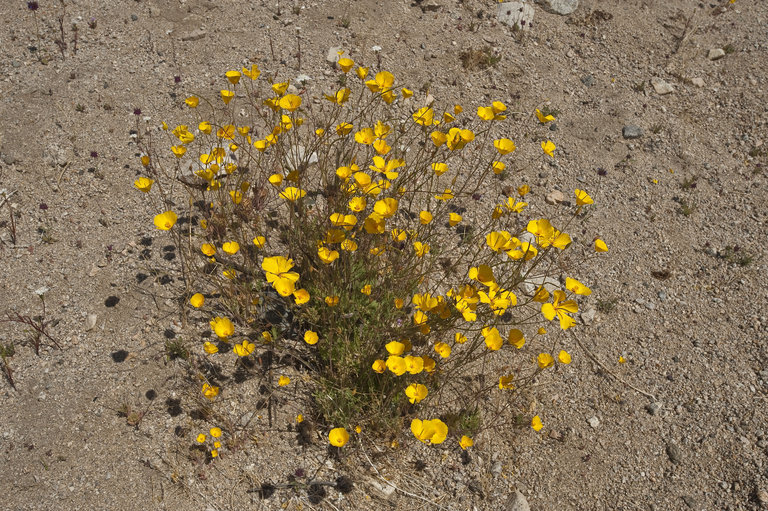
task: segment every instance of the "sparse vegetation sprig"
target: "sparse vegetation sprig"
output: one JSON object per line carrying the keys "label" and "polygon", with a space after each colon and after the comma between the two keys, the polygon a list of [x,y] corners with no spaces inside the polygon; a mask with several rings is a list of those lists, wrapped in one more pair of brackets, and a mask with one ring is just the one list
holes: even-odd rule
{"label": "sparse vegetation sprig", "polygon": [[[464,450],[472,445],[490,396],[519,389],[556,364],[570,364],[571,356],[545,328],[554,319],[562,330],[575,326],[579,300],[591,294],[590,288],[565,273],[564,251],[574,251],[582,262],[609,250],[600,238],[577,247],[566,229],[576,226],[593,202],[587,191],[576,189],[569,214],[549,220],[526,202],[531,187],[522,183],[503,195],[489,177],[504,173],[517,148],[504,131],[506,105],[497,100],[470,113],[457,104],[444,108],[396,82],[394,75],[384,70],[374,73],[345,57],[338,60],[340,87],[313,97],[313,91],[263,76],[258,66],[225,72],[226,85],[213,100],[196,94],[185,99],[190,120],[172,127],[138,126],[143,172],[134,185],[153,201],[155,227],[170,234],[177,246],[190,306],[209,314],[211,335],[188,353],[205,361],[232,360],[238,369],[262,368],[264,394],[297,397],[297,385],[310,397],[305,413],[327,432],[330,445],[341,447],[362,430],[395,437],[407,425],[417,441],[437,445],[452,436]],[[202,395],[214,404],[225,389],[201,368]],[[551,111],[537,112],[527,121],[542,126],[556,119]],[[556,145],[544,139],[538,158],[555,158]],[[216,426],[215,444],[208,456],[219,456],[221,431]],[[544,426],[538,414],[529,422],[537,431]],[[490,210],[479,201],[485,196],[494,199]],[[199,445],[208,445],[206,434],[199,435]]]}

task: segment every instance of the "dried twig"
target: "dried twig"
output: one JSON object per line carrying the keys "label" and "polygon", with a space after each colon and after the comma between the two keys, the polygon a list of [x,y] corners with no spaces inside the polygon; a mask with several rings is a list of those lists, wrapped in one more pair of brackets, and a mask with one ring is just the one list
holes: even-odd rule
{"label": "dried twig", "polygon": [[385,484],[393,487],[397,491],[407,496],[418,499],[433,506],[437,506],[438,509],[449,511],[449,510],[438,503],[416,494],[407,491],[397,486],[392,482],[384,478],[369,458],[363,446],[362,439],[358,436],[361,451],[370,465],[376,473],[377,477]]}
{"label": "dried twig", "polygon": [[586,353],[588,357],[600,367],[603,371],[611,376],[616,380],[638,393],[648,398],[653,402],[657,401],[657,397],[647,391],[642,390],[621,378],[605,366],[582,342],[578,336],[574,335],[573,336],[580,348]]}
{"label": "dried twig", "polygon": [[678,41],[677,45],[673,53],[674,54],[678,53],[682,47],[687,41],[690,37],[699,27],[698,23],[694,25],[691,25],[696,13],[695,8],[691,16],[687,20],[682,35]]}

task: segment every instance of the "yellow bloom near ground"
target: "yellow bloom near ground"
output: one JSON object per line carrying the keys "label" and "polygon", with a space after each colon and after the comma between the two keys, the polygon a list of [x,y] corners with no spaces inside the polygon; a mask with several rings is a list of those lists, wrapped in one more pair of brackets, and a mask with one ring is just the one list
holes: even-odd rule
{"label": "yellow bloom near ground", "polygon": [[190,299],[190,303],[193,307],[198,308],[199,308],[203,306],[205,301],[204,296],[200,293],[195,293]]}
{"label": "yellow bloom near ground", "polygon": [[349,434],[345,428],[340,427],[332,429],[329,433],[329,440],[330,444],[336,447],[342,447],[348,442],[349,438]]}
{"label": "yellow bloom near ground", "polygon": [[158,229],[163,230],[170,230],[175,224],[178,218],[176,214],[172,211],[166,211],[166,212],[159,214],[154,217],[154,224]]}
{"label": "yellow bloom near ground", "polygon": [[319,337],[317,333],[313,331],[309,330],[305,332],[304,337],[304,341],[308,344],[312,345],[316,344],[319,340]]}

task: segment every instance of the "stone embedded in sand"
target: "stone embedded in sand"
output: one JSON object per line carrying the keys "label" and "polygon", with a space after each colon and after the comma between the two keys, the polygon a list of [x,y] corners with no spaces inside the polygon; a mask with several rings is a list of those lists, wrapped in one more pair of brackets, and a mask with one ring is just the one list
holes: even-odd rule
{"label": "stone embedded in sand", "polygon": [[545,201],[550,204],[557,204],[564,201],[564,195],[561,191],[557,190],[553,190],[546,195]]}
{"label": "stone embedded in sand", "polygon": [[622,133],[623,138],[628,139],[637,139],[643,136],[644,132],[642,128],[632,125],[623,126]]}
{"label": "stone embedded in sand", "polygon": [[726,55],[726,53],[723,49],[719,48],[713,48],[715,49],[710,49],[708,53],[708,59],[712,61],[718,60],[722,58]]}
{"label": "stone embedded in sand", "polygon": [[531,28],[534,15],[534,8],[530,5],[514,1],[516,2],[503,2],[498,5],[497,13],[497,17],[499,21],[511,27],[515,27],[522,30],[527,30]]}
{"label": "stone embedded in sand", "polygon": [[651,84],[654,88],[655,92],[660,95],[665,95],[673,92],[674,90],[670,84],[663,80],[659,78],[651,78]]}
{"label": "stone embedded in sand", "polygon": [[564,15],[568,15],[575,11],[578,8],[579,0],[536,0],[537,4],[541,5],[544,10],[553,14]]}

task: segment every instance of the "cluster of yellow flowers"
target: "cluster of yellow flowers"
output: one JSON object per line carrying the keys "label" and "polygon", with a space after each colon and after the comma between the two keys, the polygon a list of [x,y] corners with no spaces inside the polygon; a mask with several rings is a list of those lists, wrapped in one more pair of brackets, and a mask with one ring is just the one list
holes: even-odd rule
{"label": "cluster of yellow flowers", "polygon": [[[301,92],[282,81],[262,88],[258,66],[225,73],[229,86],[219,92],[228,121],[198,118],[197,127],[161,125],[171,140],[171,155],[142,154],[141,163],[151,177],[138,177],[134,187],[147,194],[163,175],[163,158],[176,162],[174,177],[183,171],[178,162],[194,146],[197,169],[189,191],[204,198],[199,226],[190,226],[202,241],[195,256],[222,273],[200,272],[212,287],[228,287],[227,296],[242,297],[233,319],[216,315],[209,324],[219,343],[204,341],[202,351],[211,357],[236,336],[236,322],[246,320],[251,327],[267,309],[269,292],[286,299],[303,331],[303,343],[328,371],[318,376],[358,394],[375,395],[377,389],[387,389],[393,407],[402,399],[414,406],[431,399],[426,383],[454,372],[445,369],[502,350],[505,340],[518,351],[527,343],[520,326],[532,316],[524,310],[535,306],[546,321],[558,320],[562,330],[575,326],[576,296],[589,296],[590,288],[568,276],[563,290],[539,285],[532,297],[519,294],[532,273],[549,255],[569,248],[573,239],[544,217],[521,223],[530,186],[520,185],[515,196],[495,205],[487,218],[487,231],[462,242],[456,239],[464,219],[454,199],[475,196],[487,176],[504,174],[517,147],[511,139],[497,136],[499,123],[507,118],[507,106],[499,100],[477,108],[477,121],[458,123],[464,111],[460,104],[441,112],[431,103],[419,106],[412,90],[395,84],[394,74],[382,70],[374,75],[348,58],[340,58],[337,66],[345,75],[354,70],[361,86],[359,95],[346,85],[325,95],[324,115],[308,119]],[[439,419],[411,419],[411,432],[421,443],[440,444],[449,436],[449,427]],[[231,348],[237,358],[253,356],[257,343],[290,342],[277,330],[264,330],[260,340],[241,334]],[[233,100],[243,97],[250,102],[254,122],[237,126]],[[179,217],[170,208],[154,217],[157,229],[171,231]],[[343,424],[329,430],[329,443],[341,448],[350,437]],[[585,190],[575,189],[576,217],[594,201]],[[554,365],[554,356],[541,352],[535,360],[539,371]],[[450,272],[439,265],[463,270],[461,282],[445,285]],[[499,376],[499,389],[514,389],[512,373]],[[202,394],[213,401],[219,393],[219,388],[204,382]],[[541,142],[542,153],[554,159],[555,143],[547,139]],[[192,294],[189,305],[199,309],[206,305],[203,293]],[[541,125],[556,120],[536,109],[535,115]],[[462,435],[458,442],[463,450],[474,444],[470,436]],[[607,252],[606,242],[595,238],[594,252]],[[561,349],[556,360],[569,365],[572,356]],[[184,101],[193,110],[201,103],[196,95]],[[277,386],[290,385],[290,377],[279,375]],[[453,245],[465,242],[473,250],[457,251]],[[542,422],[536,415],[531,426],[539,430]],[[483,159],[486,147],[493,157]],[[282,225],[270,226],[269,217]],[[362,329],[352,322],[365,322]]]}

